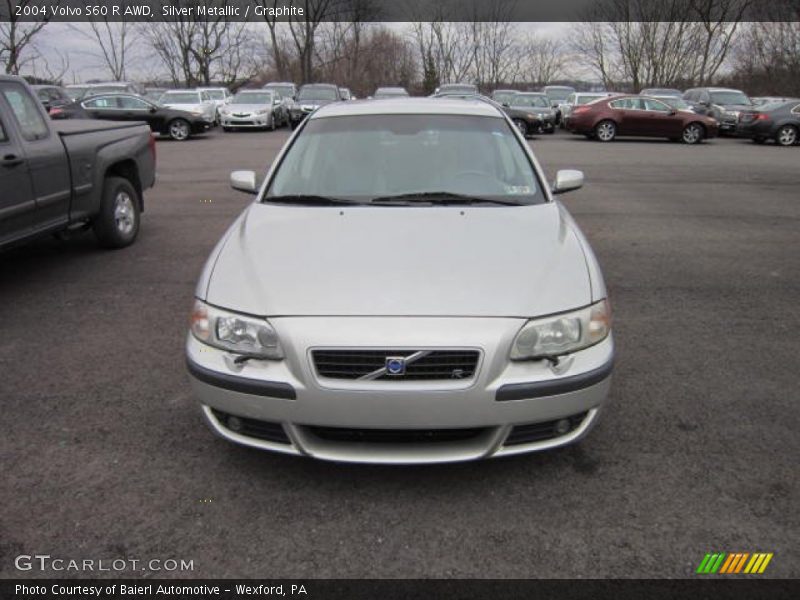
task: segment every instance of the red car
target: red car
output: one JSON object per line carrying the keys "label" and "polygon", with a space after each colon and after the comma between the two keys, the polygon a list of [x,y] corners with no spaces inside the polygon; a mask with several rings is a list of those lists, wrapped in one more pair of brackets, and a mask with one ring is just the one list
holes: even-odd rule
{"label": "red car", "polygon": [[586,105],[574,107],[566,121],[566,128],[573,133],[578,134],[604,142],[610,142],[618,136],[634,136],[663,137],[676,141],[680,140],[688,144],[695,144],[718,135],[718,124],[716,120],[687,110],[679,110],[664,101],[649,97],[637,96],[617,96],[600,99]]}

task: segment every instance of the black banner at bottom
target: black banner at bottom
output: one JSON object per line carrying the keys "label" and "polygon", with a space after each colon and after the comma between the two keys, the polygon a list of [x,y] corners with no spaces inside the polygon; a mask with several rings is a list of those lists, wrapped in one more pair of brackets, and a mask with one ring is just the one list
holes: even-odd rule
{"label": "black banner at bottom", "polygon": [[342,580],[133,580],[75,579],[69,580],[41,579],[0,581],[0,597],[4,600],[164,600],[168,599],[227,600],[290,598],[296,600],[331,600],[445,598],[456,600],[488,599],[509,600],[515,599],[536,600],[587,600],[635,598],[645,600],[702,599],[725,600],[752,599],[787,600],[800,598],[800,580],[758,579],[720,579],[658,580],[458,580],[448,579]]}

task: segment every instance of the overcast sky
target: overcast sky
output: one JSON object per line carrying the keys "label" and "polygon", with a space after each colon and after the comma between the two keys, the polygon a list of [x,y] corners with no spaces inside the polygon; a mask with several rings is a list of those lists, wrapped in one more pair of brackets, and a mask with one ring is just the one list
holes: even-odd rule
{"label": "overcast sky", "polygon": [[[48,76],[47,62],[50,72],[60,73],[63,64],[68,63],[69,67],[64,78],[64,83],[76,83],[91,79],[109,79],[109,72],[104,68],[97,43],[91,37],[91,29],[87,23],[73,23],[51,22],[36,39],[36,46],[43,59],[35,62],[27,67],[23,74],[44,77]],[[158,78],[162,71],[144,58],[143,48],[139,47],[129,62],[128,78],[134,80]],[[518,23],[521,29],[535,32],[549,37],[563,35],[570,23]],[[406,23],[393,22],[384,25],[405,33],[410,26]],[[268,31],[264,25],[252,25],[265,36]]]}

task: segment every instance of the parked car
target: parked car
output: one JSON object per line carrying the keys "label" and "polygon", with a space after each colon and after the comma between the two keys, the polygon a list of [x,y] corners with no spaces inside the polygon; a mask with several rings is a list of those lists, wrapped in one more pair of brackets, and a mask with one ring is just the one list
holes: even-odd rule
{"label": "parked car", "polygon": [[545,86],[542,91],[549,99],[552,107],[556,110],[556,124],[561,125],[563,117],[564,117],[561,105],[564,104],[569,95],[576,92],[575,88],[571,86],[552,85],[548,86]]}
{"label": "parked car", "polygon": [[254,90],[240,90],[221,111],[221,123],[225,131],[231,131],[237,129],[269,129],[274,131],[279,124],[282,117],[280,97],[272,90],[262,89]]}
{"label": "parked car", "polygon": [[556,118],[555,109],[552,108],[548,97],[542,93],[533,93],[525,92],[511,95],[509,105],[503,108],[524,136],[535,132],[553,134],[556,127]]}
{"label": "parked car", "polygon": [[191,89],[183,89],[181,90],[170,90],[164,93],[160,100],[160,104],[166,107],[188,112],[203,119],[212,128],[217,121],[217,109],[215,104],[207,92]]}
{"label": "parked car", "polygon": [[691,112],[695,112],[692,106],[680,97],[668,96],[650,96],[667,104],[676,109]]}
{"label": "parked car", "polygon": [[167,90],[167,88],[145,88],[142,95],[145,98],[153,102],[159,102],[161,97]]}
{"label": "parked car", "polygon": [[476,85],[463,83],[450,83],[448,84],[443,84],[435,90],[434,95],[439,96],[439,97],[448,95],[463,96],[466,94],[479,94],[479,91]]}
{"label": "parked car", "polygon": [[671,97],[680,98],[684,95],[682,91],[674,88],[646,88],[641,90],[639,94],[643,96],[656,97]]}
{"label": "parked car", "polygon": [[216,121],[219,122],[220,112],[222,108],[229,102],[232,97],[231,91],[224,87],[197,87],[198,91],[205,92],[216,107]]}
{"label": "parked car", "polygon": [[[487,458],[548,449],[578,441],[597,420],[609,390],[614,351],[606,289],[598,263],[585,237],[555,195],[582,186],[580,171],[559,171],[551,187],[529,146],[495,103],[456,99],[411,98],[398,102],[332,103],[315,111],[280,153],[263,187],[252,170],[231,173],[232,187],[258,195],[224,235],[209,258],[198,283],[185,350],[191,385],[212,430],[227,440],[255,448],[336,461],[383,463],[430,463]],[[392,260],[392,249],[400,249],[402,260]]]}
{"label": "parked car", "polygon": [[693,108],[698,113],[716,119],[719,123],[720,134],[735,134],[739,118],[739,113],[744,110],[751,110],[753,106],[746,94],[739,90],[724,88],[694,88],[686,91],[683,97]]}
{"label": "parked car", "polygon": [[374,99],[388,98],[405,97],[409,97],[409,94],[405,88],[401,87],[378,87],[373,96]]}
{"label": "parked car", "polygon": [[63,87],[68,96],[74,101],[80,99],[85,93],[88,88],[88,85],[78,84],[68,84]]}
{"label": "parked car", "polygon": [[751,97],[750,100],[754,106],[761,106],[767,104],[781,103],[794,101],[800,99],[793,97],[783,97],[767,96],[765,97]]}
{"label": "parked car", "polygon": [[657,99],[638,96],[618,96],[596,100],[588,104],[577,106],[573,109],[567,121],[567,127],[572,133],[584,135],[602,142],[609,142],[620,136],[633,136],[662,137],[688,144],[696,144],[706,139],[715,137],[718,133],[717,122],[712,118],[686,111],[678,110]]}
{"label": "parked car", "polygon": [[796,99],[786,102],[778,102],[761,105],[756,110],[742,111],[740,115],[737,130],[738,135],[751,139],[757,143],[763,143],[770,139],[774,140],[778,145],[785,146],[797,145],[800,140],[800,99]]}
{"label": "parked car", "polygon": [[569,94],[563,103],[559,104],[558,109],[560,116],[559,125],[563,128],[567,128],[567,121],[571,112],[575,106],[579,106],[587,104],[601,98],[609,97],[614,94],[607,92],[577,92]]}
{"label": "parked car", "polygon": [[194,135],[205,133],[210,129],[211,125],[205,116],[187,111],[172,108],[152,102],[142,97],[129,94],[108,94],[96,96],[90,96],[72,106],[63,108],[70,118],[88,118],[119,121],[147,122],[153,132],[167,136],[177,141],[183,141]]}
{"label": "parked car", "polygon": [[339,90],[337,86],[332,84],[319,83],[317,84],[307,84],[302,86],[299,90],[297,100],[290,112],[290,123],[291,129],[295,129],[308,115],[321,106],[334,102],[340,101]]}
{"label": "parked car", "polygon": [[510,106],[513,96],[521,92],[516,90],[506,89],[498,89],[493,91],[491,97],[492,100],[502,105],[506,106]]}
{"label": "parked car", "polygon": [[278,94],[281,100],[281,108],[280,106],[281,117],[279,121],[287,125],[290,123],[290,116],[291,110],[294,105],[298,92],[296,85],[290,82],[272,82],[265,85],[262,89],[271,90]]}
{"label": "parked car", "polygon": [[61,114],[61,107],[72,103],[72,100],[64,89],[58,86],[48,85],[33,85],[32,88],[35,91],[38,98],[51,118],[59,118]]}
{"label": "parked car", "polygon": [[156,155],[152,134],[144,124],[103,123],[80,121],[51,121],[32,89],[20,78],[0,74],[0,145],[3,149],[0,163],[0,248],[42,235],[91,226],[101,245],[112,248],[124,247],[134,242],[140,226],[140,214],[144,209],[143,192],[154,185]]}

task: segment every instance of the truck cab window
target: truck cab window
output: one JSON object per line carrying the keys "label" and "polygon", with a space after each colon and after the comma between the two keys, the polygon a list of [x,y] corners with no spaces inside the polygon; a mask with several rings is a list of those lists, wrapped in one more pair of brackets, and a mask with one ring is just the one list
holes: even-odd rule
{"label": "truck cab window", "polygon": [[33,98],[27,94],[21,85],[14,83],[6,83],[2,88],[3,95],[10,106],[14,116],[18,124],[23,138],[29,141],[42,139],[48,136],[49,130],[47,124]]}

